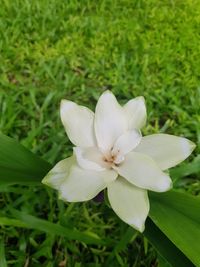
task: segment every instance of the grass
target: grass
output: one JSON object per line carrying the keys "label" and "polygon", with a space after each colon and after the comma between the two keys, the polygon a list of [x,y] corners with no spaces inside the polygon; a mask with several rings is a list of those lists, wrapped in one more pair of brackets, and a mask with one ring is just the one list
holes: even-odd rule
{"label": "grass", "polygon": [[[93,109],[100,94],[106,89],[111,89],[122,103],[138,95],[145,95],[148,112],[148,124],[143,134],[162,132],[184,136],[199,144],[200,136],[200,31],[200,2],[196,0],[176,1],[158,0],[142,1],[138,0],[108,1],[44,0],[38,1],[2,0],[0,12],[0,131],[17,139],[28,148],[53,164],[71,154],[73,148],[66,136],[59,117],[59,103],[62,98],[70,99]],[[8,217],[13,215],[13,209],[17,209],[26,214],[53,222],[58,222],[64,226],[108,239],[107,245],[88,245],[83,242],[72,241],[63,236],[46,233],[35,223],[33,229],[18,228],[17,221],[2,224],[0,246],[0,266],[27,267],[45,266],[76,267],[93,267],[106,266],[115,267],[164,266],[155,251],[143,236],[134,231],[130,231],[105,204],[98,204],[91,201],[83,204],[66,204],[58,200],[55,191],[42,187],[11,186],[9,187],[0,187],[0,215]],[[186,171],[185,177],[178,185],[194,194],[198,194],[200,190],[199,176]],[[199,146],[190,160],[199,154]],[[109,237],[116,243],[109,246]]]}

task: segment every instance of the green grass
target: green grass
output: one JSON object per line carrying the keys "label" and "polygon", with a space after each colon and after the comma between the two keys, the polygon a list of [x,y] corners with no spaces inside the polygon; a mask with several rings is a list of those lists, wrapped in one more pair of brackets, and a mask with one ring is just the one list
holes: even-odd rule
{"label": "green grass", "polygon": [[[85,1],[43,0],[30,1],[14,0],[2,0],[0,11],[0,131],[17,139],[28,148],[53,164],[71,154],[73,148],[66,136],[59,117],[59,104],[62,97],[93,108],[100,94],[107,88],[113,91],[122,104],[139,94],[145,96],[148,112],[148,126],[143,130],[144,134],[163,132],[186,137],[199,144],[200,133],[200,4],[198,0],[175,1],[159,0],[142,1],[121,0]],[[69,240],[63,236],[56,236],[43,231],[35,224],[31,229],[19,227],[18,221],[7,222],[1,227],[0,252],[0,267],[10,266],[17,267],[25,266],[33,267],[42,266],[51,267],[55,266],[68,267],[98,267],[102,266],[117,267],[144,267],[157,266],[158,262],[156,252],[142,235],[130,231],[105,204],[97,204],[91,201],[83,204],[65,204],[57,199],[56,192],[45,187],[0,186],[0,215],[4,217],[14,216],[13,209],[17,209],[24,213],[37,217],[88,233],[94,233],[98,236],[108,240],[106,245],[87,245],[83,242]],[[185,170],[185,177],[176,184],[196,195],[200,192],[199,174],[191,174],[190,170]],[[199,154],[198,146],[190,160]],[[115,244],[109,244],[109,238],[115,240]]]}

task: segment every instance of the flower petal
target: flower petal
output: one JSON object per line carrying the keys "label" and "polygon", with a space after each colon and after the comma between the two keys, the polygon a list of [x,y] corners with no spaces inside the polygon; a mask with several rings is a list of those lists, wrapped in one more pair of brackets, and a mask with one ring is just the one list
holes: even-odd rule
{"label": "flower petal", "polygon": [[80,106],[75,103],[71,101],[66,100],[62,100],[61,102],[60,111],[61,120],[64,126],[66,132],[69,138],[74,145],[82,147],[94,146],[96,145],[96,141],[94,131],[94,113],[89,109],[83,106]]}
{"label": "flower petal", "polygon": [[114,155],[117,153],[121,154],[119,155],[124,155],[130,152],[131,151],[139,144],[142,137],[140,131],[133,129],[135,130],[128,131],[119,137],[115,143],[113,148],[112,150],[112,154]]}
{"label": "flower petal", "polygon": [[99,148],[104,152],[105,152],[111,149],[114,143],[120,135],[121,135],[126,131],[127,127],[127,123],[125,115],[122,107],[120,106],[115,97],[110,91],[105,91],[100,97],[97,103],[95,114],[95,132]]}
{"label": "flower petal", "polygon": [[143,154],[132,152],[131,152],[126,155],[124,162],[122,163],[117,167],[115,167],[119,174],[128,180],[128,181],[136,186],[141,187],[139,188],[147,189],[158,192],[164,192],[170,189],[172,185],[172,183],[170,177],[162,171],[150,157]]}
{"label": "flower petal", "polygon": [[144,230],[144,224],[149,212],[149,202],[147,192],[146,190],[136,187],[121,177],[118,177],[118,179],[108,185],[108,196],[111,206],[115,212],[122,220],[136,229],[141,232],[145,231]]}
{"label": "flower petal", "polygon": [[100,171],[105,170],[105,165],[103,161],[103,155],[99,150],[99,149],[95,147],[83,148],[78,147],[74,147],[73,150],[77,160],[79,166],[83,168],[83,169],[87,169],[91,170]]}
{"label": "flower petal", "polygon": [[77,165],[73,165],[71,168],[70,173],[66,180],[61,184],[59,191],[59,196],[62,200],[72,202],[86,201],[91,199],[95,197],[98,193],[104,189],[108,183],[116,179],[117,175],[117,173],[113,170],[100,171],[96,172],[97,171],[86,170],[81,168]]}
{"label": "flower petal", "polygon": [[129,130],[134,129],[140,129],[145,125],[146,121],[146,109],[144,97],[140,96],[141,97],[137,97],[127,102],[123,107],[128,120],[128,128]]}
{"label": "flower petal", "polygon": [[184,160],[191,154],[195,147],[195,144],[189,140],[185,138],[175,136],[166,134],[154,134],[142,138],[140,144],[136,147],[135,151],[138,152],[145,154],[151,157],[163,171],[174,166],[178,164],[182,161]]}
{"label": "flower petal", "polygon": [[72,165],[75,164],[75,159],[72,155],[72,157],[67,158],[58,162],[48,173],[44,178],[43,177],[42,183],[47,185],[53,188],[58,190],[63,182],[68,176]]}

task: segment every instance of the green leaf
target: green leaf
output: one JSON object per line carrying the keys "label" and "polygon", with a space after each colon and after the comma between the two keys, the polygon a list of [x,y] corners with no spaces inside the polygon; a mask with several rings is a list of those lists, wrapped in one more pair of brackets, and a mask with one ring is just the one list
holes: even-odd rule
{"label": "green leaf", "polygon": [[[53,223],[43,219],[38,218],[34,216],[12,209],[12,213],[14,217],[18,220],[14,220],[14,226],[17,226],[25,228],[34,229],[54,235],[57,235],[65,237],[70,240],[77,240],[81,242],[83,242],[87,244],[92,244],[105,245],[105,242],[99,237],[94,233],[90,233],[82,232],[69,228],[63,226],[58,224]],[[5,218],[3,218],[4,222],[5,224]],[[0,224],[1,222],[1,217],[0,219]]]}
{"label": "green leaf", "polygon": [[51,169],[51,165],[31,152],[13,139],[0,133],[0,152],[1,150],[0,157],[0,184],[26,184],[24,185],[39,183],[46,173]]}
{"label": "green leaf", "polygon": [[19,220],[6,217],[0,217],[0,225],[3,226],[11,226],[18,227],[27,228],[27,225],[21,221]]}
{"label": "green leaf", "polygon": [[196,265],[194,266],[200,266],[200,247],[199,243],[200,239],[200,198],[180,192],[172,191],[160,194],[151,192],[150,195],[151,202],[150,217],[153,221],[166,236]]}
{"label": "green leaf", "polygon": [[161,256],[165,259],[168,264],[174,267],[192,267],[194,266],[190,260],[169,240],[167,236],[165,236],[163,232],[156,226],[150,218],[149,217],[146,221],[144,234],[149,241],[155,248]]}

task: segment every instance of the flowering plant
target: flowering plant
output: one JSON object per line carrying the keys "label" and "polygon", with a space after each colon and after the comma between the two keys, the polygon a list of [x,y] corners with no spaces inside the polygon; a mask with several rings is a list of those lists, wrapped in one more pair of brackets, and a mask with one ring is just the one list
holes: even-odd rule
{"label": "flowering plant", "polygon": [[122,107],[117,101],[115,97],[110,91],[106,91],[100,96],[94,114],[90,109],[78,105],[73,102],[66,100],[61,100],[60,114],[63,125],[70,140],[75,145],[72,156],[61,161],[56,164],[45,177],[42,182],[47,185],[58,190],[60,199],[71,202],[86,201],[95,197],[98,193],[107,188],[108,196],[111,206],[118,216],[124,221],[139,231],[144,231],[144,224],[149,212],[149,202],[147,190],[158,192],[164,192],[172,189],[172,182],[166,170],[176,165],[190,155],[195,146],[192,142],[185,138],[175,136],[166,134],[158,134],[142,137],[140,129],[145,125],[146,119],[146,109],[143,97],[138,97],[131,100]]}

